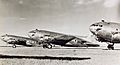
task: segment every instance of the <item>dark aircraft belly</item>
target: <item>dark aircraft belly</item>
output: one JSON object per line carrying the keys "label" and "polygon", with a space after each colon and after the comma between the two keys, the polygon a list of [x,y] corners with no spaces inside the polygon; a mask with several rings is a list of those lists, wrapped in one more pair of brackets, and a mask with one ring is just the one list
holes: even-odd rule
{"label": "dark aircraft belly", "polygon": [[116,34],[113,34],[109,32],[104,31],[100,31],[100,33],[99,31],[97,35],[98,41],[105,42],[118,43],[120,43],[120,33]]}
{"label": "dark aircraft belly", "polygon": [[17,41],[13,42],[10,42],[10,44],[13,44],[26,46],[31,46],[33,45],[29,45],[25,42],[27,41]]}
{"label": "dark aircraft belly", "polygon": [[69,41],[66,40],[54,40],[50,41],[50,43],[63,46]]}

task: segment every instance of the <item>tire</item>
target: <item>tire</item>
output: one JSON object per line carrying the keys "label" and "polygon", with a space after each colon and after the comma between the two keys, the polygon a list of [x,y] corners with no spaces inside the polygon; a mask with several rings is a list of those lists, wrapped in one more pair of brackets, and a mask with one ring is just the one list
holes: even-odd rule
{"label": "tire", "polygon": [[108,50],[114,50],[114,46],[110,45],[107,46]]}
{"label": "tire", "polygon": [[52,45],[50,44],[46,46],[48,47],[46,48],[51,49],[52,47]]}
{"label": "tire", "polygon": [[114,50],[114,47],[111,47],[112,50]]}
{"label": "tire", "polygon": [[45,45],[43,45],[43,48],[47,48],[47,46]]}

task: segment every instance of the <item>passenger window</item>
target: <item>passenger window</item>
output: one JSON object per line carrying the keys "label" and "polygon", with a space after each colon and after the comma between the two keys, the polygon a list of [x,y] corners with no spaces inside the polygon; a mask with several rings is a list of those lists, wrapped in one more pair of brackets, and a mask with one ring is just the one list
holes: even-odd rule
{"label": "passenger window", "polygon": [[92,26],[99,26],[96,24],[92,24]]}
{"label": "passenger window", "polygon": [[42,38],[44,37],[39,37]]}
{"label": "passenger window", "polygon": [[118,32],[115,32],[115,34],[118,34]]}
{"label": "passenger window", "polygon": [[99,25],[101,27],[104,25]]}
{"label": "passenger window", "polygon": [[110,24],[109,22],[108,24]]}
{"label": "passenger window", "polygon": [[36,33],[34,30],[33,33]]}
{"label": "passenger window", "polygon": [[6,36],[2,36],[0,37],[4,37]]}

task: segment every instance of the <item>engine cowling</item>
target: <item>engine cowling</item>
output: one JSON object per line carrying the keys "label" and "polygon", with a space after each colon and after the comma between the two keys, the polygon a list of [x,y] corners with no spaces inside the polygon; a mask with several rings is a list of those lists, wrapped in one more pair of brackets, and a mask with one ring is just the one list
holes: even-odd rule
{"label": "engine cowling", "polygon": [[26,45],[35,45],[37,43],[34,41],[28,40],[27,42],[26,40]]}
{"label": "engine cowling", "polygon": [[17,41],[15,40],[8,40],[7,43],[15,43]]}

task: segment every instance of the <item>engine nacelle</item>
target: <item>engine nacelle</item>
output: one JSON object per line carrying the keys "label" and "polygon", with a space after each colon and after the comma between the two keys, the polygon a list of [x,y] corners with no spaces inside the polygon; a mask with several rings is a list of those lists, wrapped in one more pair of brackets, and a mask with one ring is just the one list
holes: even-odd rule
{"label": "engine nacelle", "polygon": [[15,43],[17,41],[15,40],[8,40],[7,43]]}
{"label": "engine nacelle", "polygon": [[35,45],[36,43],[36,41],[27,40],[26,43],[26,45]]}

